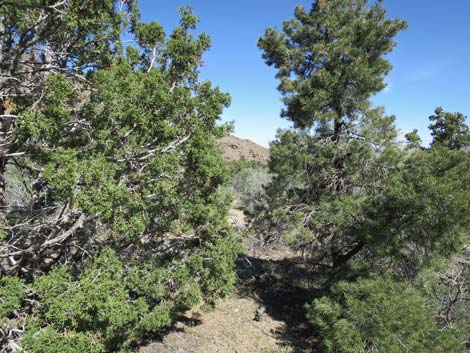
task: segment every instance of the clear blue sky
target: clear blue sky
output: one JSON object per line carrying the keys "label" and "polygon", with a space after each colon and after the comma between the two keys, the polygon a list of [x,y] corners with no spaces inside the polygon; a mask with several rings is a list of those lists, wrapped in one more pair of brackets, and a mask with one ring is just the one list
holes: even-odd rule
{"label": "clear blue sky", "polygon": [[[198,30],[209,34],[212,39],[212,47],[204,57],[205,64],[201,77],[210,81],[232,95],[232,104],[223,115],[223,121],[235,121],[235,134],[240,137],[247,138],[266,146],[274,137],[277,129],[289,127],[288,122],[278,116],[283,105],[276,89],[278,83],[274,78],[275,71],[264,64],[256,42],[268,26],[282,26],[282,21],[292,17],[295,5],[303,5],[309,9],[313,1],[299,0],[240,0],[236,1],[212,0],[138,0],[144,21],[155,20],[163,25],[168,34],[177,24],[179,19],[175,9],[188,4],[201,19]],[[425,142],[429,142],[428,117],[439,104],[447,111],[459,111],[470,116],[470,0],[431,1],[427,0],[389,0],[385,2],[389,17],[398,17],[407,21],[410,27],[397,36],[398,46],[389,56],[394,68],[387,78],[388,88],[374,98],[374,102],[385,107],[387,113],[397,116],[397,126],[403,133],[418,128]]]}

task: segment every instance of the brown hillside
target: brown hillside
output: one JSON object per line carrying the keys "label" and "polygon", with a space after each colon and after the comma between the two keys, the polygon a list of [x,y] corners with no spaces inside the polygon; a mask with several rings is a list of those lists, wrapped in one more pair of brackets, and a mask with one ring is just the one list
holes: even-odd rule
{"label": "brown hillside", "polygon": [[247,160],[252,160],[264,163],[267,163],[269,156],[269,149],[263,147],[247,139],[241,139],[232,135],[224,137],[219,140],[219,145],[222,151],[224,159],[227,161],[235,161],[244,158]]}

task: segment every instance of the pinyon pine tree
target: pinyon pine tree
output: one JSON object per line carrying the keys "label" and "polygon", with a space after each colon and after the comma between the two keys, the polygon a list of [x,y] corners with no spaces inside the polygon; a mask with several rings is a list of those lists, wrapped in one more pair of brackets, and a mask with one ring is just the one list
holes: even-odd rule
{"label": "pinyon pine tree", "polygon": [[452,113],[446,112],[439,106],[435,111],[435,115],[431,115],[428,119],[432,122],[429,127],[429,128],[433,137],[433,146],[438,145],[446,147],[450,149],[458,150],[470,146],[470,130],[466,123],[467,117],[461,113]]}
{"label": "pinyon pine tree", "polygon": [[[285,22],[281,33],[271,27],[259,41],[266,63],[276,68],[286,109],[281,114],[294,124],[294,130],[281,131],[271,146],[270,170],[275,177],[267,189],[268,207],[259,210],[255,225],[270,241],[284,235],[296,249],[302,250],[316,263],[337,271],[358,254],[418,262],[434,253],[447,255],[457,250],[462,243],[469,218],[462,213],[467,203],[469,173],[464,173],[468,160],[466,154],[452,151],[464,146],[467,137],[463,114],[450,115],[437,109],[431,128],[435,137],[432,152],[419,149],[403,151],[396,141],[397,134],[393,116],[385,116],[382,108],[371,106],[370,97],[385,87],[384,80],[392,65],[383,57],[395,46],[393,37],[407,25],[403,21],[387,19],[381,1],[370,3],[364,0],[317,0],[309,13],[302,7],[297,7],[294,19]],[[407,134],[411,147],[419,147],[420,140],[416,133]],[[444,215],[439,207],[443,204],[448,205],[449,212]]]}
{"label": "pinyon pine tree", "polygon": [[[307,319],[314,327],[324,352],[465,352],[465,339],[461,302],[456,305],[446,303],[440,295],[432,296],[421,288],[439,288],[439,283],[429,283],[419,289],[412,285],[432,264],[459,253],[469,241],[470,217],[470,158],[467,150],[468,132],[463,113],[450,114],[438,109],[430,127],[434,139],[430,148],[423,147],[416,130],[406,135],[408,146],[401,149],[392,117],[386,116],[382,108],[373,107],[369,99],[385,87],[384,78],[392,67],[384,56],[394,48],[394,36],[407,25],[402,21],[387,19],[382,1],[350,0],[316,0],[308,12],[302,7],[296,7],[294,19],[285,22],[282,31],[269,28],[259,42],[266,64],[276,67],[280,90],[286,107],[281,114],[293,124],[293,129],[279,132],[277,138],[271,145],[270,170],[274,178],[266,189],[266,205],[260,204],[253,223],[256,231],[261,231],[267,241],[274,241],[281,237],[287,238],[321,274],[327,274],[325,283],[316,281],[316,285],[324,289],[323,296],[306,305]],[[449,287],[447,293],[460,302],[462,297],[454,287]],[[466,288],[465,277],[458,275],[458,288]]]}
{"label": "pinyon pine tree", "polygon": [[358,221],[364,218],[364,207],[381,188],[384,181],[399,159],[399,151],[393,142],[397,134],[393,124],[394,117],[385,116],[382,108],[374,108],[368,99],[385,87],[384,78],[392,67],[384,56],[395,47],[394,36],[407,25],[403,21],[387,19],[381,2],[370,4],[365,0],[317,0],[308,13],[303,7],[296,7],[294,19],[285,22],[282,33],[270,27],[259,41],[266,63],[277,68],[277,77],[280,81],[279,90],[287,107],[281,114],[294,124],[295,130],[281,131],[271,146],[270,167],[275,176],[268,190],[271,205],[258,221],[269,238],[278,237],[280,232],[287,234],[295,247],[306,250],[324,264],[339,268],[364,247],[365,243],[353,230]]}

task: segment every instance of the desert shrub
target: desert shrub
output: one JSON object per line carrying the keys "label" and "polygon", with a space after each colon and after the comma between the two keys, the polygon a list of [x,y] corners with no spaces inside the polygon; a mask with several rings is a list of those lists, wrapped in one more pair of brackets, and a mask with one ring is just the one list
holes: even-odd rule
{"label": "desert shrub", "polygon": [[271,176],[267,166],[259,162],[246,160],[242,159],[242,160],[229,163],[230,173],[231,177],[227,189],[227,191],[233,194],[234,200],[237,206],[239,207],[249,215],[254,214],[255,210],[265,204],[265,191],[264,187],[270,183]]}
{"label": "desert shrub", "polygon": [[432,314],[435,310],[430,303],[426,301],[419,291],[407,284],[394,281],[388,277],[376,279],[361,279],[356,282],[341,281],[332,288],[331,296],[315,299],[310,305],[306,305],[308,321],[314,325],[325,352],[346,353],[384,352],[391,353],[413,352],[420,353],[463,353],[465,349],[463,336],[457,328],[451,326],[441,331],[432,318]]}
{"label": "desert shrub", "polygon": [[26,334],[22,341],[23,345],[27,347],[27,351],[31,353],[75,353],[79,352],[96,353],[102,353],[106,351],[103,346],[96,337],[72,331],[64,332],[61,333],[50,327],[43,329],[30,325]]}
{"label": "desert shrub", "polygon": [[449,259],[441,260],[432,267],[427,268],[418,275],[415,281],[415,285],[423,294],[426,298],[436,305],[436,311],[434,318],[440,327],[447,327],[453,325],[457,325],[462,328],[465,332],[470,332],[470,266],[468,259],[470,254],[469,249],[465,249],[457,255]]}
{"label": "desert shrub", "polygon": [[2,277],[0,280],[0,319],[10,316],[14,311],[20,308],[23,300],[25,296],[25,291],[23,287],[23,282],[19,278],[15,277]]}
{"label": "desert shrub", "polygon": [[111,248],[105,248],[87,269],[77,276],[73,274],[73,269],[65,267],[56,268],[36,280],[33,285],[33,289],[41,305],[36,311],[34,322],[29,327],[22,343],[27,350],[40,352],[38,347],[44,346],[47,352],[56,352],[62,344],[67,347],[65,351],[83,351],[78,347],[89,344],[98,352],[113,352],[119,350],[127,351],[147,336],[171,325],[176,315],[201,302],[202,298],[210,301],[229,292],[235,283],[233,265],[237,255],[239,246],[234,237],[229,240],[217,240],[192,254],[186,260],[179,258],[157,258],[150,262],[132,262],[124,263]]}

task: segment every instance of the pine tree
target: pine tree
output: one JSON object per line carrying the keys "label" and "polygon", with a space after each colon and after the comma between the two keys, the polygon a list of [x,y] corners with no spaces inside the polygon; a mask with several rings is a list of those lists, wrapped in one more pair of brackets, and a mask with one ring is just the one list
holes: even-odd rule
{"label": "pine tree", "polygon": [[470,130],[466,123],[467,117],[461,113],[454,113],[444,112],[442,108],[438,107],[435,111],[435,115],[431,115],[428,119],[432,122],[429,126],[433,140],[432,144],[446,147],[450,149],[457,150],[470,146]]}
{"label": "pine tree", "polygon": [[[383,181],[399,161],[399,152],[394,142],[397,134],[393,124],[394,117],[385,116],[382,108],[373,108],[368,98],[385,88],[384,77],[392,68],[385,56],[395,47],[394,36],[407,25],[403,21],[387,19],[381,2],[370,4],[364,0],[339,0],[327,1],[317,0],[308,13],[303,7],[296,7],[294,19],[285,22],[281,33],[270,27],[259,41],[266,63],[275,67],[280,81],[279,89],[286,107],[281,114],[292,122],[296,130],[281,132],[271,147],[271,169],[275,177],[268,191],[270,195],[270,208],[278,211],[267,211],[269,222],[263,215],[260,220],[271,236],[278,236],[276,229],[282,228],[297,248],[310,249],[309,253],[325,264],[340,267],[365,246],[365,241],[354,232],[355,224],[364,218],[363,210],[371,196],[380,191]],[[279,219],[287,225],[279,227]]]}
{"label": "pine tree", "polygon": [[280,132],[271,146],[270,170],[275,177],[267,189],[268,206],[261,209],[255,219],[255,227],[266,235],[268,240],[284,236],[315,263],[327,267],[335,273],[357,257],[379,263],[397,261],[396,272],[408,278],[417,274],[418,267],[435,255],[448,255],[457,252],[464,241],[469,222],[463,212],[468,206],[468,154],[457,151],[467,143],[468,131],[463,114],[450,114],[437,110],[430,127],[434,137],[431,150],[419,148],[420,140],[416,132],[407,135],[411,147],[403,151],[398,142],[393,116],[385,116],[382,108],[373,107],[369,98],[385,87],[384,78],[392,67],[385,57],[394,47],[393,37],[407,25],[403,21],[387,19],[382,1],[371,3],[360,0],[315,1],[310,12],[301,7],[296,7],[295,18],[284,23],[282,33],[270,28],[259,41],[266,63],[275,67],[286,109],[281,114],[294,124],[294,129]]}
{"label": "pine tree", "polygon": [[407,135],[408,147],[403,150],[398,142],[393,117],[385,116],[382,108],[373,107],[369,99],[385,87],[384,77],[392,68],[384,56],[394,48],[394,36],[407,25],[403,21],[387,19],[382,1],[371,2],[360,0],[316,0],[308,13],[303,7],[296,7],[295,19],[285,22],[282,32],[269,28],[259,42],[266,63],[277,68],[279,87],[286,107],[281,114],[293,123],[294,129],[279,132],[277,138],[271,145],[270,170],[274,177],[267,189],[267,206],[261,206],[254,220],[255,229],[262,232],[268,241],[284,236],[321,274],[328,274],[325,286],[325,295],[306,306],[307,318],[314,326],[325,352],[411,351],[422,352],[464,352],[462,317],[455,318],[445,326],[434,320],[441,309],[435,307],[435,299],[410,285],[424,268],[429,268],[433,260],[457,254],[469,240],[470,218],[467,211],[470,206],[470,156],[463,150],[468,133],[463,114],[450,114],[437,110],[430,127],[434,138],[430,148],[422,147],[416,130]]}

